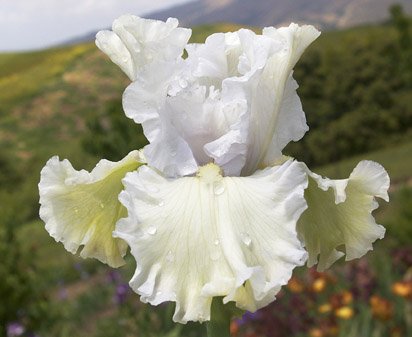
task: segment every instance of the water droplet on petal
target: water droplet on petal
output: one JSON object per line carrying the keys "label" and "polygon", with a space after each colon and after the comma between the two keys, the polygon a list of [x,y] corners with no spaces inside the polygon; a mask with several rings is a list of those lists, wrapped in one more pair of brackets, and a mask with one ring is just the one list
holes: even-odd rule
{"label": "water droplet on petal", "polygon": [[153,226],[151,226],[147,229],[147,233],[151,235],[155,235],[157,231],[157,228]]}
{"label": "water droplet on petal", "polygon": [[159,188],[153,185],[149,185],[151,186],[146,186],[146,189],[150,192],[155,193],[159,192]]}
{"label": "water droplet on petal", "polygon": [[187,87],[188,86],[188,82],[184,79],[180,79],[179,82],[179,84],[183,89]]}
{"label": "water droplet on petal", "polygon": [[105,206],[104,203],[100,203],[100,208],[103,209],[104,209]]}
{"label": "water droplet on petal", "polygon": [[76,207],[74,210],[75,215],[76,214],[80,213],[79,212],[79,211]]}
{"label": "water droplet on petal", "polygon": [[220,195],[225,192],[225,187],[222,181],[218,181],[214,182],[214,194],[216,195]]}
{"label": "water droplet on petal", "polygon": [[252,242],[252,241],[248,233],[241,233],[241,237],[242,241],[246,246],[250,247],[250,246]]}
{"label": "water droplet on petal", "polygon": [[178,154],[177,153],[175,150],[171,150],[173,151],[170,151],[170,155],[173,157],[174,157]]}
{"label": "water droplet on petal", "polygon": [[217,246],[220,244],[219,238],[218,240],[217,238],[214,242],[214,245]]}
{"label": "water droplet on petal", "polygon": [[174,260],[174,255],[172,251],[169,251],[166,256],[166,260],[169,262],[173,262]]}
{"label": "water droplet on petal", "polygon": [[157,204],[159,207],[165,206],[163,205],[165,204],[163,200],[159,200]]}
{"label": "water droplet on petal", "polygon": [[156,294],[156,296],[158,296],[162,295],[162,291],[157,291]]}
{"label": "water droplet on petal", "polygon": [[122,59],[123,63],[127,63],[128,61],[128,57],[125,57]]}

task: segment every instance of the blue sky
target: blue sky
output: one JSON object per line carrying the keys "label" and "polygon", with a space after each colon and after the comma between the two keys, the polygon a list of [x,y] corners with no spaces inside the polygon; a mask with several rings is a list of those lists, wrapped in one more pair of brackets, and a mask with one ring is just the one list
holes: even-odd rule
{"label": "blue sky", "polygon": [[42,48],[103,28],[109,27],[115,18],[123,14],[129,13],[140,15],[159,9],[190,1],[189,0],[73,0],[0,0],[0,51],[11,51],[37,49]]}

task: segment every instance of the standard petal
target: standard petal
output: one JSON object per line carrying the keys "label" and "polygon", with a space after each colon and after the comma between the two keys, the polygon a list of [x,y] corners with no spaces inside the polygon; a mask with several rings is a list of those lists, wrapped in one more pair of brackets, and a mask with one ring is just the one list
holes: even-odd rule
{"label": "standard petal", "polygon": [[327,268],[346,253],[346,260],[351,260],[363,256],[367,251],[372,250],[372,243],[378,239],[382,239],[385,233],[384,227],[377,225],[371,213],[379,206],[374,197],[379,197],[387,201],[389,200],[387,192],[390,182],[388,174],[382,166],[372,161],[361,161],[346,180],[330,180],[313,173],[306,168],[309,176],[309,186],[305,193],[305,197],[308,204],[308,208],[298,222],[298,229],[299,235],[304,243],[309,254],[308,266],[314,266],[319,260],[318,269],[323,270]]}
{"label": "standard petal", "polygon": [[123,106],[126,116],[132,119],[137,123],[142,124],[144,133],[150,144],[145,147],[144,151],[148,164],[160,170],[170,177],[188,175],[196,172],[198,165],[191,149],[181,133],[176,129],[177,121],[173,121],[173,117],[170,113],[170,109],[167,101],[169,88],[175,80],[181,70],[182,63],[178,62],[158,62],[160,63],[150,65],[143,70],[137,80],[128,86],[123,95]]}
{"label": "standard petal", "polygon": [[118,222],[114,235],[123,239],[128,243],[137,262],[137,269],[129,284],[141,296],[141,300],[156,305],[165,301],[176,301],[174,320],[180,322],[209,320],[212,297],[223,296],[225,302],[234,301],[239,308],[254,311],[273,301],[281,286],[287,283],[294,268],[304,263],[307,254],[297,237],[296,222],[305,209],[304,190],[307,185],[306,173],[300,164],[290,160],[282,165],[260,171],[249,177],[222,177],[219,166],[212,164],[203,166],[196,177],[185,177],[172,180],[166,178],[147,166],[141,167],[138,171],[127,174],[123,181],[126,187],[118,198],[128,210],[128,217]]}
{"label": "standard petal", "polygon": [[[245,101],[244,105],[230,113],[236,118],[226,120],[235,122],[227,123],[204,147],[206,153],[229,175],[242,175],[247,176],[255,172],[257,168],[271,166],[282,154],[283,148],[291,141],[298,141],[308,129],[300,100],[296,92],[298,85],[292,76],[293,68],[305,49],[319,36],[319,32],[312,26],[300,26],[293,24],[288,27],[277,29],[272,27],[263,29],[263,36],[246,29],[242,29],[234,33],[220,34],[212,34],[203,45],[188,46],[189,53],[188,62],[193,69],[193,75],[203,85],[211,85],[221,91],[220,103]],[[217,116],[225,116],[222,112]]]}
{"label": "standard petal", "polygon": [[138,76],[139,70],[146,65],[156,61],[165,61],[174,60],[181,56],[186,45],[191,35],[191,29],[178,28],[178,19],[170,18],[165,22],[140,18],[133,15],[123,15],[114,21],[112,26],[113,32],[105,31],[99,32],[96,36],[96,46],[109,56],[111,60],[121,68],[133,82]]}
{"label": "standard petal", "polygon": [[[292,78],[292,72],[294,67],[304,51],[320,34],[313,26],[299,26],[294,23],[289,26],[278,29],[271,27],[263,29],[263,36],[273,41],[272,53],[268,55],[268,59],[265,65],[258,83],[253,89],[249,136],[249,149],[246,164],[242,171],[243,175],[248,175],[259,167],[265,167],[280,156],[284,146],[292,140],[299,140],[307,130],[306,120],[298,97],[296,93],[297,84]],[[256,53],[260,49],[256,48]]]}
{"label": "standard petal", "polygon": [[118,202],[118,196],[123,187],[121,180],[127,173],[136,169],[144,161],[138,151],[134,151],[118,162],[112,162],[102,159],[90,173],[84,170],[76,171],[68,160],[59,161],[57,156],[50,159],[42,170],[39,186],[40,198],[40,216],[46,225],[46,229],[55,240],[63,243],[65,248],[73,254],[77,252],[79,246],[84,245],[80,255],[85,258],[90,257],[96,258],[102,262],[114,267],[118,267],[124,263],[123,258],[126,252],[127,245],[123,240],[112,238],[112,232],[118,219],[126,216],[127,210]]}

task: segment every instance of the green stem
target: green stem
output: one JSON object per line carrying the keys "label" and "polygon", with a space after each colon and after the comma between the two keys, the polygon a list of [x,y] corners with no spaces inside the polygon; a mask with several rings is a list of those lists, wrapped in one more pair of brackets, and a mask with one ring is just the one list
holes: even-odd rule
{"label": "green stem", "polygon": [[207,333],[207,337],[230,337],[230,325],[232,317],[239,315],[241,311],[235,307],[233,303],[231,303],[224,305],[221,297],[213,298],[211,309],[211,317],[210,321],[206,322]]}

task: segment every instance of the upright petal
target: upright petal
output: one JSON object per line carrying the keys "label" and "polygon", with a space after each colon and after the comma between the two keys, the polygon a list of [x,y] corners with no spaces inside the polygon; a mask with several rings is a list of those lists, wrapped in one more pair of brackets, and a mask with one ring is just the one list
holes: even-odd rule
{"label": "upright petal", "polygon": [[307,130],[306,120],[298,97],[296,93],[297,85],[292,78],[292,70],[304,51],[320,34],[313,26],[299,26],[294,23],[289,26],[277,29],[271,27],[263,29],[263,36],[272,40],[277,47],[267,60],[260,79],[254,90],[251,112],[249,136],[249,149],[246,164],[242,172],[245,176],[255,171],[257,167],[270,165],[272,161],[280,156],[284,146],[292,140],[299,140]]}
{"label": "upright petal", "polygon": [[273,301],[281,286],[287,283],[294,268],[305,263],[306,253],[297,237],[296,221],[307,206],[303,196],[307,183],[306,173],[300,164],[288,160],[284,165],[260,171],[249,177],[222,177],[219,166],[211,164],[201,167],[196,177],[185,177],[173,180],[165,178],[147,166],[141,167],[137,172],[129,173],[123,181],[126,187],[118,198],[128,210],[128,217],[119,221],[114,235],[125,240],[130,246],[137,263],[136,271],[129,285],[140,295],[142,300],[156,305],[165,301],[176,301],[174,320],[180,322],[209,320],[212,297],[223,296],[225,303],[233,301],[241,308],[254,311]]}
{"label": "upright petal", "polygon": [[63,243],[65,248],[72,253],[76,253],[80,245],[84,246],[81,252],[82,258],[93,257],[113,267],[118,267],[124,263],[123,258],[126,252],[127,244],[122,240],[111,237],[116,223],[121,217],[125,217],[127,213],[126,209],[119,203],[118,196],[123,187],[121,180],[127,173],[136,169],[143,161],[138,151],[133,151],[118,163],[105,160],[101,160],[90,173],[84,170],[76,171],[68,160],[59,161],[57,156],[50,159],[42,170],[39,186],[40,198],[40,216],[46,225],[46,229],[55,240]]}
{"label": "upright petal", "polygon": [[112,27],[113,31],[100,31],[96,36],[96,46],[109,56],[111,60],[121,68],[128,76],[132,81],[136,80],[139,70],[146,65],[155,61],[165,61],[174,60],[181,56],[191,34],[191,29],[178,28],[178,19],[170,18],[165,22],[140,18],[133,15],[123,15],[114,21]]}
{"label": "upright petal", "polygon": [[168,101],[170,88],[182,70],[182,62],[158,62],[160,63],[148,65],[140,74],[139,78],[134,82],[128,86],[123,95],[123,107],[127,117],[131,118],[137,123],[142,124],[144,133],[150,144],[145,147],[144,152],[146,158],[149,165],[155,167],[171,177],[178,176],[188,175],[196,172],[198,166],[192,150],[183,136],[176,128],[177,123],[176,116],[171,115]]}
{"label": "upright petal", "polygon": [[319,258],[318,270],[323,270],[327,268],[346,253],[346,260],[351,260],[362,256],[372,249],[372,243],[378,239],[384,238],[385,230],[382,226],[376,224],[375,220],[371,213],[378,207],[375,196],[388,201],[387,191],[390,183],[389,176],[382,166],[374,162],[368,161],[362,161],[355,168],[347,180],[329,180],[307,170],[309,177],[309,186],[305,193],[305,197],[308,204],[308,208],[298,222],[298,229],[299,235],[304,243],[309,254],[308,265],[313,267],[318,261],[318,254]]}

